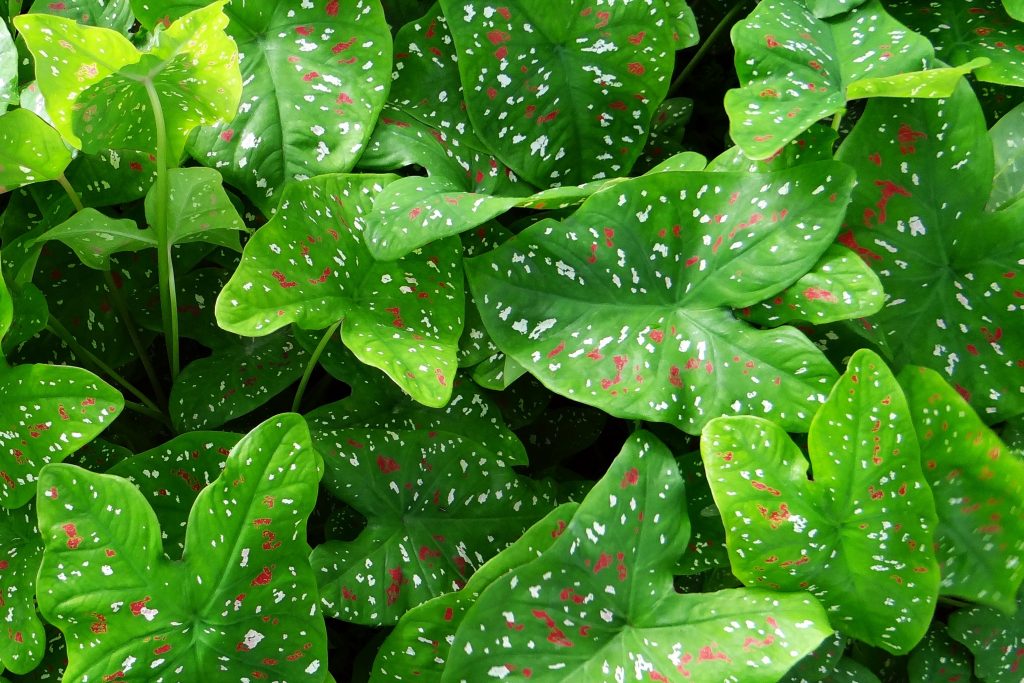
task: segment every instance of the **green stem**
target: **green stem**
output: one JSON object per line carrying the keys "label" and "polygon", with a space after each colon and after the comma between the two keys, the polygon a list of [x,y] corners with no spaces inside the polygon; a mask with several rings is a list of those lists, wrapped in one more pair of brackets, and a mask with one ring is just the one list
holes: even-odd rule
{"label": "green stem", "polygon": [[843,111],[838,111],[834,116],[832,123],[832,129],[839,132],[842,119],[843,119]]}
{"label": "green stem", "polygon": [[146,80],[145,85],[154,114],[157,142],[156,176],[153,214],[151,218],[157,239],[158,259],[158,272],[163,326],[167,345],[172,380],[176,378],[180,371],[178,318],[177,311],[175,282],[168,230],[169,181],[168,172],[168,146],[166,124],[160,100],[152,81]]}
{"label": "green stem", "polygon": [[51,315],[48,320],[46,328],[61,340],[81,358],[94,366],[137,398],[149,410],[161,416],[161,422],[170,425],[156,404],[121,375],[78,342],[70,332],[55,318]]}
{"label": "green stem", "polygon": [[131,401],[125,400],[124,404],[126,409],[147,417],[159,422],[173,432],[173,429],[167,418],[162,412],[153,410],[145,405]]}
{"label": "green stem", "polygon": [[63,173],[57,178],[57,181],[65,191],[77,212],[81,211],[85,208],[83,203],[77,192],[70,183]]}
{"label": "green stem", "polygon": [[291,408],[292,412],[298,412],[308,383],[313,371],[326,347],[327,344],[343,321],[338,321],[327,330],[313,352],[308,362],[296,392]]}
{"label": "green stem", "polygon": [[739,0],[718,23],[680,74],[671,84],[668,92],[670,97],[675,94],[682,85],[691,75],[723,33],[732,26],[733,22],[742,10],[748,5],[750,0]]}

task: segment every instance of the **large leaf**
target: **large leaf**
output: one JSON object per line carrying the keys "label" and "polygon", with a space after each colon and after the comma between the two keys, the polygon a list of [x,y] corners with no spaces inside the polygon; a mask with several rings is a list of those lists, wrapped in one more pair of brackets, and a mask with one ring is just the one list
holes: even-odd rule
{"label": "large leaf", "polygon": [[977,607],[959,610],[950,616],[948,631],[950,636],[966,646],[974,656],[974,673],[979,679],[988,683],[1017,683],[1021,678],[1022,663],[1024,659],[1024,610],[1019,608],[1012,617],[989,607]]}
{"label": "large leaf", "polygon": [[291,322],[304,329],[323,329],[344,318],[341,338],[360,360],[384,371],[416,400],[432,406],[444,405],[450,395],[457,364],[458,341],[463,325],[464,295],[460,244],[456,238],[441,240],[398,261],[380,262],[373,259],[364,243],[364,224],[374,198],[394,176],[323,176],[292,185],[285,193],[279,212],[245,246],[242,261],[216,302],[217,322],[227,330],[246,336],[265,335]]}
{"label": "large leaf", "polygon": [[659,103],[665,97],[674,63],[674,16],[664,3],[603,3],[596,8],[582,0],[570,0],[553,13],[547,0],[511,0],[496,9],[479,0],[441,0],[441,5],[459,53],[459,67],[469,115],[476,131],[508,166],[540,188],[626,175],[642,151],[647,128]]}
{"label": "large leaf", "polygon": [[711,488],[726,525],[727,546],[733,573],[748,585],[769,586],[779,591],[807,589],[828,607],[832,624],[840,631],[895,653],[907,652],[925,635],[939,592],[939,568],[932,545],[936,522],[935,505],[921,468],[919,448],[906,401],[894,377],[875,353],[858,350],[812,423],[808,441],[813,481],[808,480],[808,461],[780,426],[756,417],[726,417],[710,422],[702,436],[701,449]]}
{"label": "large leaf", "polygon": [[888,297],[884,309],[868,319],[883,337],[897,365],[916,364],[935,368],[969,400],[988,423],[1024,412],[1024,318],[1019,314],[1024,288],[1019,283],[1024,274],[1020,260],[1024,245],[1024,202],[994,213],[984,211],[993,179],[993,159],[983,114],[970,88],[964,83],[949,100],[872,100],[837,156],[858,169],[858,183],[848,213],[847,228],[838,241],[854,249],[877,273]]}
{"label": "large leaf", "polygon": [[989,132],[994,151],[995,172],[991,196],[987,208],[994,211],[1005,207],[1024,196],[1024,102],[1002,116]]}
{"label": "large leaf", "polygon": [[746,681],[774,681],[831,632],[824,609],[806,593],[784,594],[742,589],[706,594],[677,594],[673,588],[671,570],[688,533],[682,480],[667,447],[641,431],[630,438],[603,478],[590,491],[562,534],[539,558],[512,570],[489,586],[466,614],[455,635],[442,681],[479,681],[502,670],[517,678],[541,681],[619,681],[635,670],[647,680],[722,680],[735,675]]}
{"label": "large leaf", "polygon": [[57,132],[35,114],[25,109],[16,109],[0,116],[0,192],[6,192],[24,185],[59,178],[71,161],[71,156]]}
{"label": "large leaf", "polygon": [[38,665],[43,657],[46,639],[43,624],[37,613],[35,601],[36,578],[43,550],[36,524],[36,506],[30,503],[15,510],[0,510],[0,593],[0,604],[4,609],[6,637],[0,632],[0,660],[5,668],[14,673],[28,673]]}
{"label": "large leaf", "polygon": [[[361,154],[389,90],[392,54],[391,37],[379,0],[324,1],[296,3],[290,0],[231,3],[225,10],[230,20],[226,30],[239,47],[244,88],[238,109],[215,126],[203,127],[189,145],[189,152],[202,164],[216,168],[267,214],[274,210],[287,184],[320,174],[350,171]],[[167,19],[204,5],[206,0],[179,0],[172,3],[139,1],[136,11],[141,22],[150,28]]]}
{"label": "large leaf", "polygon": [[569,220],[540,222],[486,255],[466,261],[469,279],[487,329],[499,347],[554,391],[622,417],[671,422],[696,434],[707,420],[725,413],[765,414],[794,430],[804,430],[836,373],[829,362],[795,329],[758,330],[735,319],[729,307],[746,307],[780,291],[810,270],[839,230],[839,219],[853,180],[846,168],[827,161],[773,174],[659,173],[631,180],[592,196]]}
{"label": "large leaf", "polygon": [[314,504],[321,469],[304,423],[297,415],[283,415],[261,424],[234,448],[217,480],[198,495],[189,519],[182,562],[164,560],[158,520],[141,493],[129,481],[63,464],[50,466],[41,477],[43,493],[39,498],[39,524],[45,543],[38,593],[40,608],[46,619],[60,628],[69,642],[67,678],[97,680],[134,676],[133,670],[180,680],[221,680],[226,676],[321,681],[326,677],[326,634],[313,575],[307,561],[306,520]]}
{"label": "large leaf", "polygon": [[899,376],[920,443],[924,475],[934,494],[939,521],[936,533],[936,550],[942,573],[941,592],[1011,612],[1016,608],[1016,596],[1024,576],[1024,460],[1010,450],[984,424],[958,393],[932,369],[908,367]]}

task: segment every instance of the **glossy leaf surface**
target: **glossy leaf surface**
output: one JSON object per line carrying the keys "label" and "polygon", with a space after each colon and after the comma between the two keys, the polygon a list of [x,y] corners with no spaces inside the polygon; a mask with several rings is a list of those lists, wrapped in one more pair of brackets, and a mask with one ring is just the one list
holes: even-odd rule
{"label": "glossy leaf surface", "polygon": [[992,191],[987,208],[992,211],[1004,208],[1024,196],[1024,104],[1021,104],[1002,116],[998,122],[990,129],[989,134],[993,144],[995,169]]}
{"label": "glossy leaf surface", "polygon": [[1018,607],[1017,612],[1010,617],[999,611],[986,607],[977,607],[960,610],[949,617],[949,635],[967,647],[974,656],[974,673],[982,682],[1009,683],[1019,680],[1021,663],[1024,657],[1024,611]]}
{"label": "glossy leaf surface", "polygon": [[35,602],[36,578],[43,550],[36,524],[36,509],[34,504],[30,503],[20,508],[11,510],[0,510],[0,590],[0,602],[5,608],[6,635],[0,635],[0,661],[8,671],[16,673],[29,673],[39,664],[44,654],[46,640],[43,624],[38,615]]}
{"label": "glossy leaf surface", "polygon": [[0,116],[0,192],[7,192],[23,185],[55,179],[61,176],[72,158],[57,132],[35,114],[25,109],[16,109]]}
{"label": "glossy leaf surface", "polygon": [[[168,170],[168,190],[167,207],[168,241],[171,245],[192,242],[203,242],[241,251],[237,234],[245,227],[234,206],[223,188],[221,175],[217,171],[203,168],[180,168]],[[147,195],[145,205],[147,218],[153,225],[156,208],[156,192],[152,189]]]}
{"label": "glossy leaf surface", "polygon": [[84,208],[66,221],[46,232],[36,240],[40,243],[55,240],[62,242],[72,249],[84,265],[97,270],[110,270],[110,256],[116,253],[138,251],[158,246],[153,231],[140,229],[133,220],[111,218],[92,208]]}

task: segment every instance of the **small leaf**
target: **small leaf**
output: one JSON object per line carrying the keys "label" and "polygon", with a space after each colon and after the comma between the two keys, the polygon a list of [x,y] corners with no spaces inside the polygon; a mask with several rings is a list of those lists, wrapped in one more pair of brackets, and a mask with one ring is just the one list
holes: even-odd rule
{"label": "small leaf", "polygon": [[986,57],[979,57],[956,67],[938,67],[919,72],[898,74],[875,78],[865,78],[850,84],[845,95],[849,100],[874,97],[913,98],[936,98],[947,97],[952,94],[961,78],[975,70],[987,66],[991,61]]}
{"label": "small leaf", "polygon": [[24,185],[59,178],[71,161],[71,156],[57,132],[35,114],[25,109],[16,109],[0,116],[0,192],[6,192]]}
{"label": "small leaf", "polygon": [[[202,242],[226,247],[235,251],[241,251],[238,234],[245,226],[223,187],[221,176],[216,170],[192,167],[168,170],[168,241],[171,245],[192,242]],[[156,212],[157,194],[152,188],[145,201],[147,219],[154,224],[152,216]]]}
{"label": "small leaf", "polygon": [[966,646],[974,658],[974,673],[979,679],[988,683],[1015,683],[1020,680],[1020,671],[1024,652],[1024,610],[1019,607],[1012,616],[988,607],[977,607],[959,610],[950,616],[948,622],[948,632],[951,637]]}
{"label": "small leaf", "polygon": [[993,181],[992,193],[986,208],[990,211],[995,211],[1006,207],[1024,196],[1024,102],[1003,115],[989,131],[989,136],[993,144],[995,168],[995,175]]}
{"label": "small leaf", "polygon": [[113,219],[92,208],[87,208],[74,214],[71,218],[48,231],[36,239],[37,244],[53,240],[61,241],[73,250],[85,266],[106,272],[110,270],[110,256],[114,253],[139,251],[145,249],[158,247],[156,239],[151,230],[140,230],[132,219]]}

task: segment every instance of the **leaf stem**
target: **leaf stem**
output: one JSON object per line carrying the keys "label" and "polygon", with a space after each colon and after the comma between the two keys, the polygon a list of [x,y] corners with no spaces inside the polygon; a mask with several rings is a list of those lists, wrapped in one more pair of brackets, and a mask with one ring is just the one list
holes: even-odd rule
{"label": "leaf stem", "polygon": [[151,218],[157,239],[159,284],[162,316],[172,380],[180,374],[179,336],[175,281],[168,230],[169,179],[168,146],[166,122],[158,94],[151,80],[146,79],[145,86],[154,115],[157,141],[157,148],[154,214]]}
{"label": "leaf stem", "polygon": [[82,211],[85,207],[78,193],[70,183],[65,174],[63,172],[56,180],[65,191],[77,212]]}
{"label": "leaf stem", "polygon": [[317,364],[328,342],[340,326],[342,321],[340,320],[329,327],[311,355],[296,392],[291,408],[292,412],[298,412],[307,386],[313,370]]}
{"label": "leaf stem", "polygon": [[670,86],[668,92],[669,97],[675,94],[682,85],[691,75],[720,37],[732,24],[735,19],[748,4],[750,0],[739,0],[718,23],[683,70]]}
{"label": "leaf stem", "polygon": [[146,408],[160,416],[161,422],[170,427],[169,420],[165,417],[156,404],[121,375],[78,342],[70,332],[55,318],[51,315],[47,321],[46,329],[62,340],[65,344],[84,360],[91,364],[119,384],[138,399]]}
{"label": "leaf stem", "polygon": [[126,409],[147,417],[159,422],[173,432],[172,426],[165,415],[160,411],[152,409],[142,404],[133,401],[125,400],[124,403]]}
{"label": "leaf stem", "polygon": [[843,119],[844,110],[840,110],[834,115],[831,127],[837,132],[839,132],[842,119]]}

